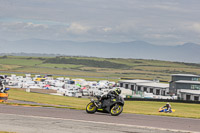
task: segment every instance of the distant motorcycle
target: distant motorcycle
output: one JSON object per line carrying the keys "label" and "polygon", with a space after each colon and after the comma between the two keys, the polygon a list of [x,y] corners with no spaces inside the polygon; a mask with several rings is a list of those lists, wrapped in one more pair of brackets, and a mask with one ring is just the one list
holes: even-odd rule
{"label": "distant motorcycle", "polygon": [[8,99],[8,95],[7,91],[11,88],[3,88],[5,89],[0,89],[0,102],[4,102]]}
{"label": "distant motorcycle", "polygon": [[100,102],[101,96],[96,96],[97,100],[90,99],[92,100],[89,101],[91,101],[86,107],[86,112],[92,114],[96,112],[110,113],[113,116],[117,116],[121,114],[123,110],[124,103],[124,99],[120,96],[115,97],[111,97],[107,99],[103,100],[103,103]]}
{"label": "distant motorcycle", "polygon": [[160,107],[158,111],[161,112],[170,113],[175,112],[175,109],[171,109],[170,111],[165,108]]}

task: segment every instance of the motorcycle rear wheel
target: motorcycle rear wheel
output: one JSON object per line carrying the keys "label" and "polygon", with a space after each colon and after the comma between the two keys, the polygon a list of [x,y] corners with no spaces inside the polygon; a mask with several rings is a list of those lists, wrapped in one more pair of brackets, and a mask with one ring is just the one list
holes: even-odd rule
{"label": "motorcycle rear wheel", "polygon": [[96,112],[97,108],[93,102],[90,102],[86,107],[86,112],[92,114]]}
{"label": "motorcycle rear wheel", "polygon": [[117,116],[122,113],[123,109],[123,106],[119,105],[117,105],[118,107],[116,109],[116,106],[114,106],[110,109],[112,110],[110,111],[112,116]]}

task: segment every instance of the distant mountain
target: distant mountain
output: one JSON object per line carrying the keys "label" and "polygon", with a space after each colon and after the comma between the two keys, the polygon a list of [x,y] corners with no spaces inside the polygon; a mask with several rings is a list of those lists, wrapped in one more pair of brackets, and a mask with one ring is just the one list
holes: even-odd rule
{"label": "distant mountain", "polygon": [[187,62],[200,63],[200,55],[199,53],[200,49],[200,45],[192,43],[186,43],[182,45],[174,46],[160,46],[141,41],[125,42],[118,43],[96,42],[76,42],[64,40],[62,41],[49,40],[35,39],[27,39],[29,40],[10,41],[0,40],[0,53],[19,53],[23,52],[26,53],[57,54],[75,56],[91,56],[109,58],[131,58],[148,59],[163,60],[172,61]]}

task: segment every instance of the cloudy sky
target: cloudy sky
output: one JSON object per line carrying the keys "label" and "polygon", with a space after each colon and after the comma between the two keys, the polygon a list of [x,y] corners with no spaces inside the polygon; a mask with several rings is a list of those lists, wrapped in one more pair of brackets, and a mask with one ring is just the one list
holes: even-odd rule
{"label": "cloudy sky", "polygon": [[187,42],[191,42],[200,44],[200,0],[0,0],[0,40],[18,40],[36,38],[40,39],[57,40],[88,41],[120,42],[136,41],[140,40],[159,45],[179,45]]}

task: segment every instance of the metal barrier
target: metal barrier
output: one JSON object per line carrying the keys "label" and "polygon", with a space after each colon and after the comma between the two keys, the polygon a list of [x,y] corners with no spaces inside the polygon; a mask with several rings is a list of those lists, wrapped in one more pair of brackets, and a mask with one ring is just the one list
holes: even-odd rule
{"label": "metal barrier", "polygon": [[125,101],[150,101],[165,102],[171,102],[186,103],[191,103],[200,104],[200,101],[192,101],[182,100],[168,99],[160,99],[146,98],[124,98]]}

